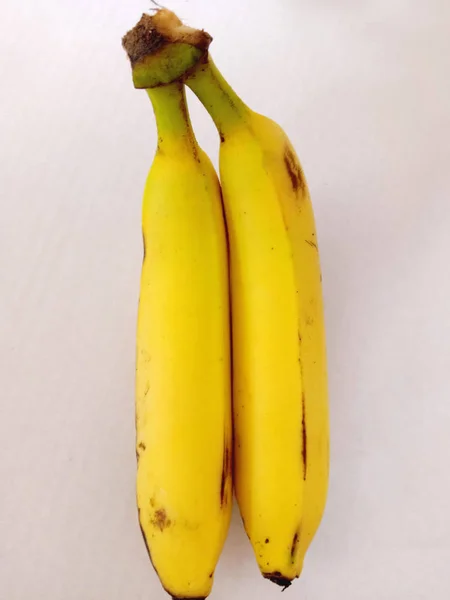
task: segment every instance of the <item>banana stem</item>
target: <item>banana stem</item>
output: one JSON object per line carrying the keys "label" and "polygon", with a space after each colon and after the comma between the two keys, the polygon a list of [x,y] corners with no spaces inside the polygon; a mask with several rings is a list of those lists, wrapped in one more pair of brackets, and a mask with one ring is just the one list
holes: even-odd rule
{"label": "banana stem", "polygon": [[187,146],[196,152],[197,146],[197,142],[192,127],[187,107],[184,85],[177,82],[168,85],[147,89],[147,93],[152,103],[156,121],[158,134],[158,148],[162,151],[167,144],[172,149],[177,146],[185,147]]}
{"label": "banana stem", "polygon": [[247,119],[250,112],[249,108],[239,97],[230,86],[217,68],[209,55],[204,63],[199,65],[187,79],[186,83],[196,95],[209,113],[222,137],[223,137],[238,124]]}

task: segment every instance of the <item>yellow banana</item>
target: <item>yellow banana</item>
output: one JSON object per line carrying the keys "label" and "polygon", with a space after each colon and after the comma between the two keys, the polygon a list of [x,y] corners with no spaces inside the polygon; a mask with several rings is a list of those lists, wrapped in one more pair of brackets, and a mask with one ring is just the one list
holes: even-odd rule
{"label": "yellow banana", "polygon": [[329,445],[325,333],[318,245],[313,212],[306,180],[292,145],[283,130],[271,120],[254,112],[244,104],[223,78],[208,55],[209,37],[206,33],[186,28],[171,11],[161,9],[145,23],[148,35],[146,44],[135,57],[136,66],[134,80],[136,87],[151,87],[158,80],[163,83],[182,79],[195,93],[211,115],[220,133],[220,172],[230,246],[231,292],[233,331],[233,403],[236,494],[246,530],[251,541],[260,570],[265,577],[284,587],[301,574],[305,555],[319,525],[325,507],[328,479]]}
{"label": "yellow banana", "polygon": [[208,56],[185,81],[210,113],[220,133],[220,172],[230,243],[234,382],[235,489],[240,509],[260,569],[264,576],[285,587],[301,573],[305,554],[318,527],[325,507],[328,478],[328,414],[325,333],[317,236],[308,187],[295,151],[283,130],[271,120],[251,111],[228,85]]}
{"label": "yellow banana", "polygon": [[[145,186],[142,219],[144,248],[137,330],[136,418],[138,467],[137,472],[137,501],[140,525],[153,564],[163,586],[174,598],[205,598],[211,591],[213,575],[229,526],[232,501],[231,461],[232,457],[229,306],[227,243],[219,182],[211,163],[196,142],[188,116],[183,85],[174,84],[147,90],[154,108],[158,131],[158,148]],[[131,55],[136,42],[129,34],[124,39],[124,47]]]}

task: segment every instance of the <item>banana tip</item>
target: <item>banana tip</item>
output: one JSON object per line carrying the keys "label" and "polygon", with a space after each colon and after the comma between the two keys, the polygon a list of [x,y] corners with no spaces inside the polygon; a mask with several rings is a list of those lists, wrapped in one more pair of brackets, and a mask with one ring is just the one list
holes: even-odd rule
{"label": "banana tip", "polygon": [[172,596],[172,600],[206,600],[206,598],[204,597],[188,597],[190,598],[184,597]]}
{"label": "banana tip", "polygon": [[263,573],[263,577],[269,580],[279,586],[282,587],[282,591],[284,591],[292,584],[292,580],[285,577],[278,571],[274,571],[276,572],[267,573]]}

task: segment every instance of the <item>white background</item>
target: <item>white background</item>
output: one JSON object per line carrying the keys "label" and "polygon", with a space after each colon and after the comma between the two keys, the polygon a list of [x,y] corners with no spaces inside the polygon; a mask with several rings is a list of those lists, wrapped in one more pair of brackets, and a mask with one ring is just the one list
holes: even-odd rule
{"label": "white background", "polygon": [[[450,596],[450,117],[450,2],[444,0],[172,0],[169,5],[189,24],[209,30],[215,38],[211,50],[218,66],[250,106],[278,121],[287,130],[303,162],[315,204],[323,269],[328,333],[332,452],[329,500],[323,523],[307,558],[303,576],[284,596],[304,600],[447,600]],[[120,38],[151,4],[138,0],[2,0],[0,18],[0,599],[10,600],[162,600],[165,596],[149,563],[137,523],[135,504],[134,395],[135,324],[142,250],[140,219],[142,190],[156,144],[152,110],[145,93],[134,89]],[[276,598],[279,590],[260,577],[236,510],[217,574],[212,599]],[[218,136],[199,103],[189,94],[194,124],[202,146],[217,160]]]}

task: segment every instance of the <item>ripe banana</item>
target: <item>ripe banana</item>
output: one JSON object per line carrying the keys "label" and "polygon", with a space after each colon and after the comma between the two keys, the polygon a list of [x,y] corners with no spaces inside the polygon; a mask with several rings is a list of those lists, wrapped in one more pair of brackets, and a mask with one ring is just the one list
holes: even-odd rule
{"label": "ripe banana", "polygon": [[325,333],[318,245],[314,216],[305,177],[293,147],[283,130],[273,121],[250,110],[229,86],[215,66],[210,57],[206,57],[185,81],[211,114],[220,134],[220,173],[230,245],[233,346],[234,441],[235,455],[234,483],[240,511],[260,569],[265,577],[284,587],[300,575],[305,555],[320,523],[325,506],[328,482],[329,439]]}
{"label": "ripe banana", "polygon": [[[142,218],[144,249],[137,328],[136,414],[137,446],[137,501],[140,525],[152,562],[164,588],[173,598],[205,598],[211,591],[213,575],[229,526],[232,501],[231,461],[232,455],[229,304],[227,244],[219,182],[211,163],[196,142],[190,123],[182,84],[174,84],[148,90],[155,114],[158,132],[158,148],[145,186]],[[124,36],[124,46],[130,54],[137,40]]]}

